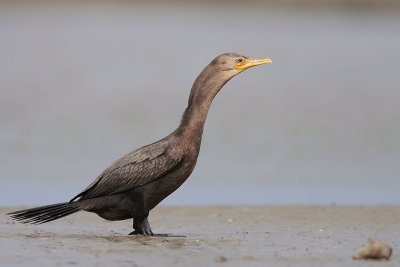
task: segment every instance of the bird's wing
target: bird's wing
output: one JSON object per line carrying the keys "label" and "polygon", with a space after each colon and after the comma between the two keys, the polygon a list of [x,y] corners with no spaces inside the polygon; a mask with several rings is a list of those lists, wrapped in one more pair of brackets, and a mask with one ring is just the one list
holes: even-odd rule
{"label": "bird's wing", "polygon": [[108,168],[91,184],[79,194],[72,199],[71,202],[80,197],[82,199],[87,199],[110,195],[116,194],[151,182],[163,176],[177,166],[181,160],[180,158],[174,158],[167,153],[166,145],[156,144],[147,146],[132,152],[124,156],[118,160]]}

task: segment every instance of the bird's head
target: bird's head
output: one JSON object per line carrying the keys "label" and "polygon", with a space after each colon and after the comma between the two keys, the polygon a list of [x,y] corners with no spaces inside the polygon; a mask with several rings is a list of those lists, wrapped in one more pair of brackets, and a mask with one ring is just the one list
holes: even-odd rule
{"label": "bird's head", "polygon": [[252,67],[264,64],[271,64],[272,60],[268,58],[260,59],[254,59],[235,53],[225,53],[218,56],[211,61],[210,64],[206,66],[194,82],[189,99],[189,106],[196,98],[199,103],[203,103],[205,98],[209,100],[207,103],[211,103],[212,100],[219,91],[231,78],[245,70]]}
{"label": "bird's head", "polygon": [[220,71],[223,75],[230,78],[249,68],[260,65],[265,64],[271,64],[272,60],[268,58],[260,59],[253,59],[239,54],[233,53],[225,53],[215,58],[210,64],[216,71]]}

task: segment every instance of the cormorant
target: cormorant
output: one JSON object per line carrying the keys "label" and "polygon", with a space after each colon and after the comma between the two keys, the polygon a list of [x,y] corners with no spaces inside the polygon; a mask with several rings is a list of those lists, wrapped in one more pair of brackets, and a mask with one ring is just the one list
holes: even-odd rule
{"label": "cormorant", "polygon": [[149,212],[165,198],[181,186],[191,174],[196,164],[200,148],[204,125],[210,105],[213,99],[220,90],[232,77],[253,66],[272,63],[272,59],[253,59],[234,53],[225,53],[213,59],[209,65],[205,67],[193,84],[188,101],[188,105],[178,128],[166,137],[156,142],[133,151],[119,159],[101,173],[94,182],[68,202],[50,205],[8,213],[13,219],[25,223],[39,224],[55,220],[82,210],[95,213],[107,220],[123,220],[133,218],[133,230],[131,234],[154,235],[147,220]]}

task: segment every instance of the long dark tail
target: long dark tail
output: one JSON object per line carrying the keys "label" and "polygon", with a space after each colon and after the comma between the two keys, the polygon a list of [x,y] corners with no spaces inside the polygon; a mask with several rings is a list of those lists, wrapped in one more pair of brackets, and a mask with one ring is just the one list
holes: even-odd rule
{"label": "long dark tail", "polygon": [[74,213],[80,211],[79,203],[75,202],[70,203],[66,202],[62,203],[44,206],[39,207],[35,208],[22,210],[9,213],[7,214],[15,220],[23,223],[40,224],[55,220],[69,215]]}

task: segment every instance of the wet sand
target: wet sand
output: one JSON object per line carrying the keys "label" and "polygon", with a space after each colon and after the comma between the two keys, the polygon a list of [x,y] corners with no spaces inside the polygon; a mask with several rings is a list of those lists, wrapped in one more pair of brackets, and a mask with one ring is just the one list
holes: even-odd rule
{"label": "wet sand", "polygon": [[[154,232],[170,235],[152,237],[130,236],[126,235],[131,231],[131,221],[108,222],[92,214],[81,212],[60,220],[42,225],[25,225],[10,221],[5,213],[16,208],[0,208],[0,266],[400,266],[400,257],[397,253],[400,249],[400,206],[207,206],[189,207],[163,206],[151,211],[150,223]],[[393,255],[390,261],[354,261],[351,256],[365,245],[369,237],[386,242],[393,247]]]}

